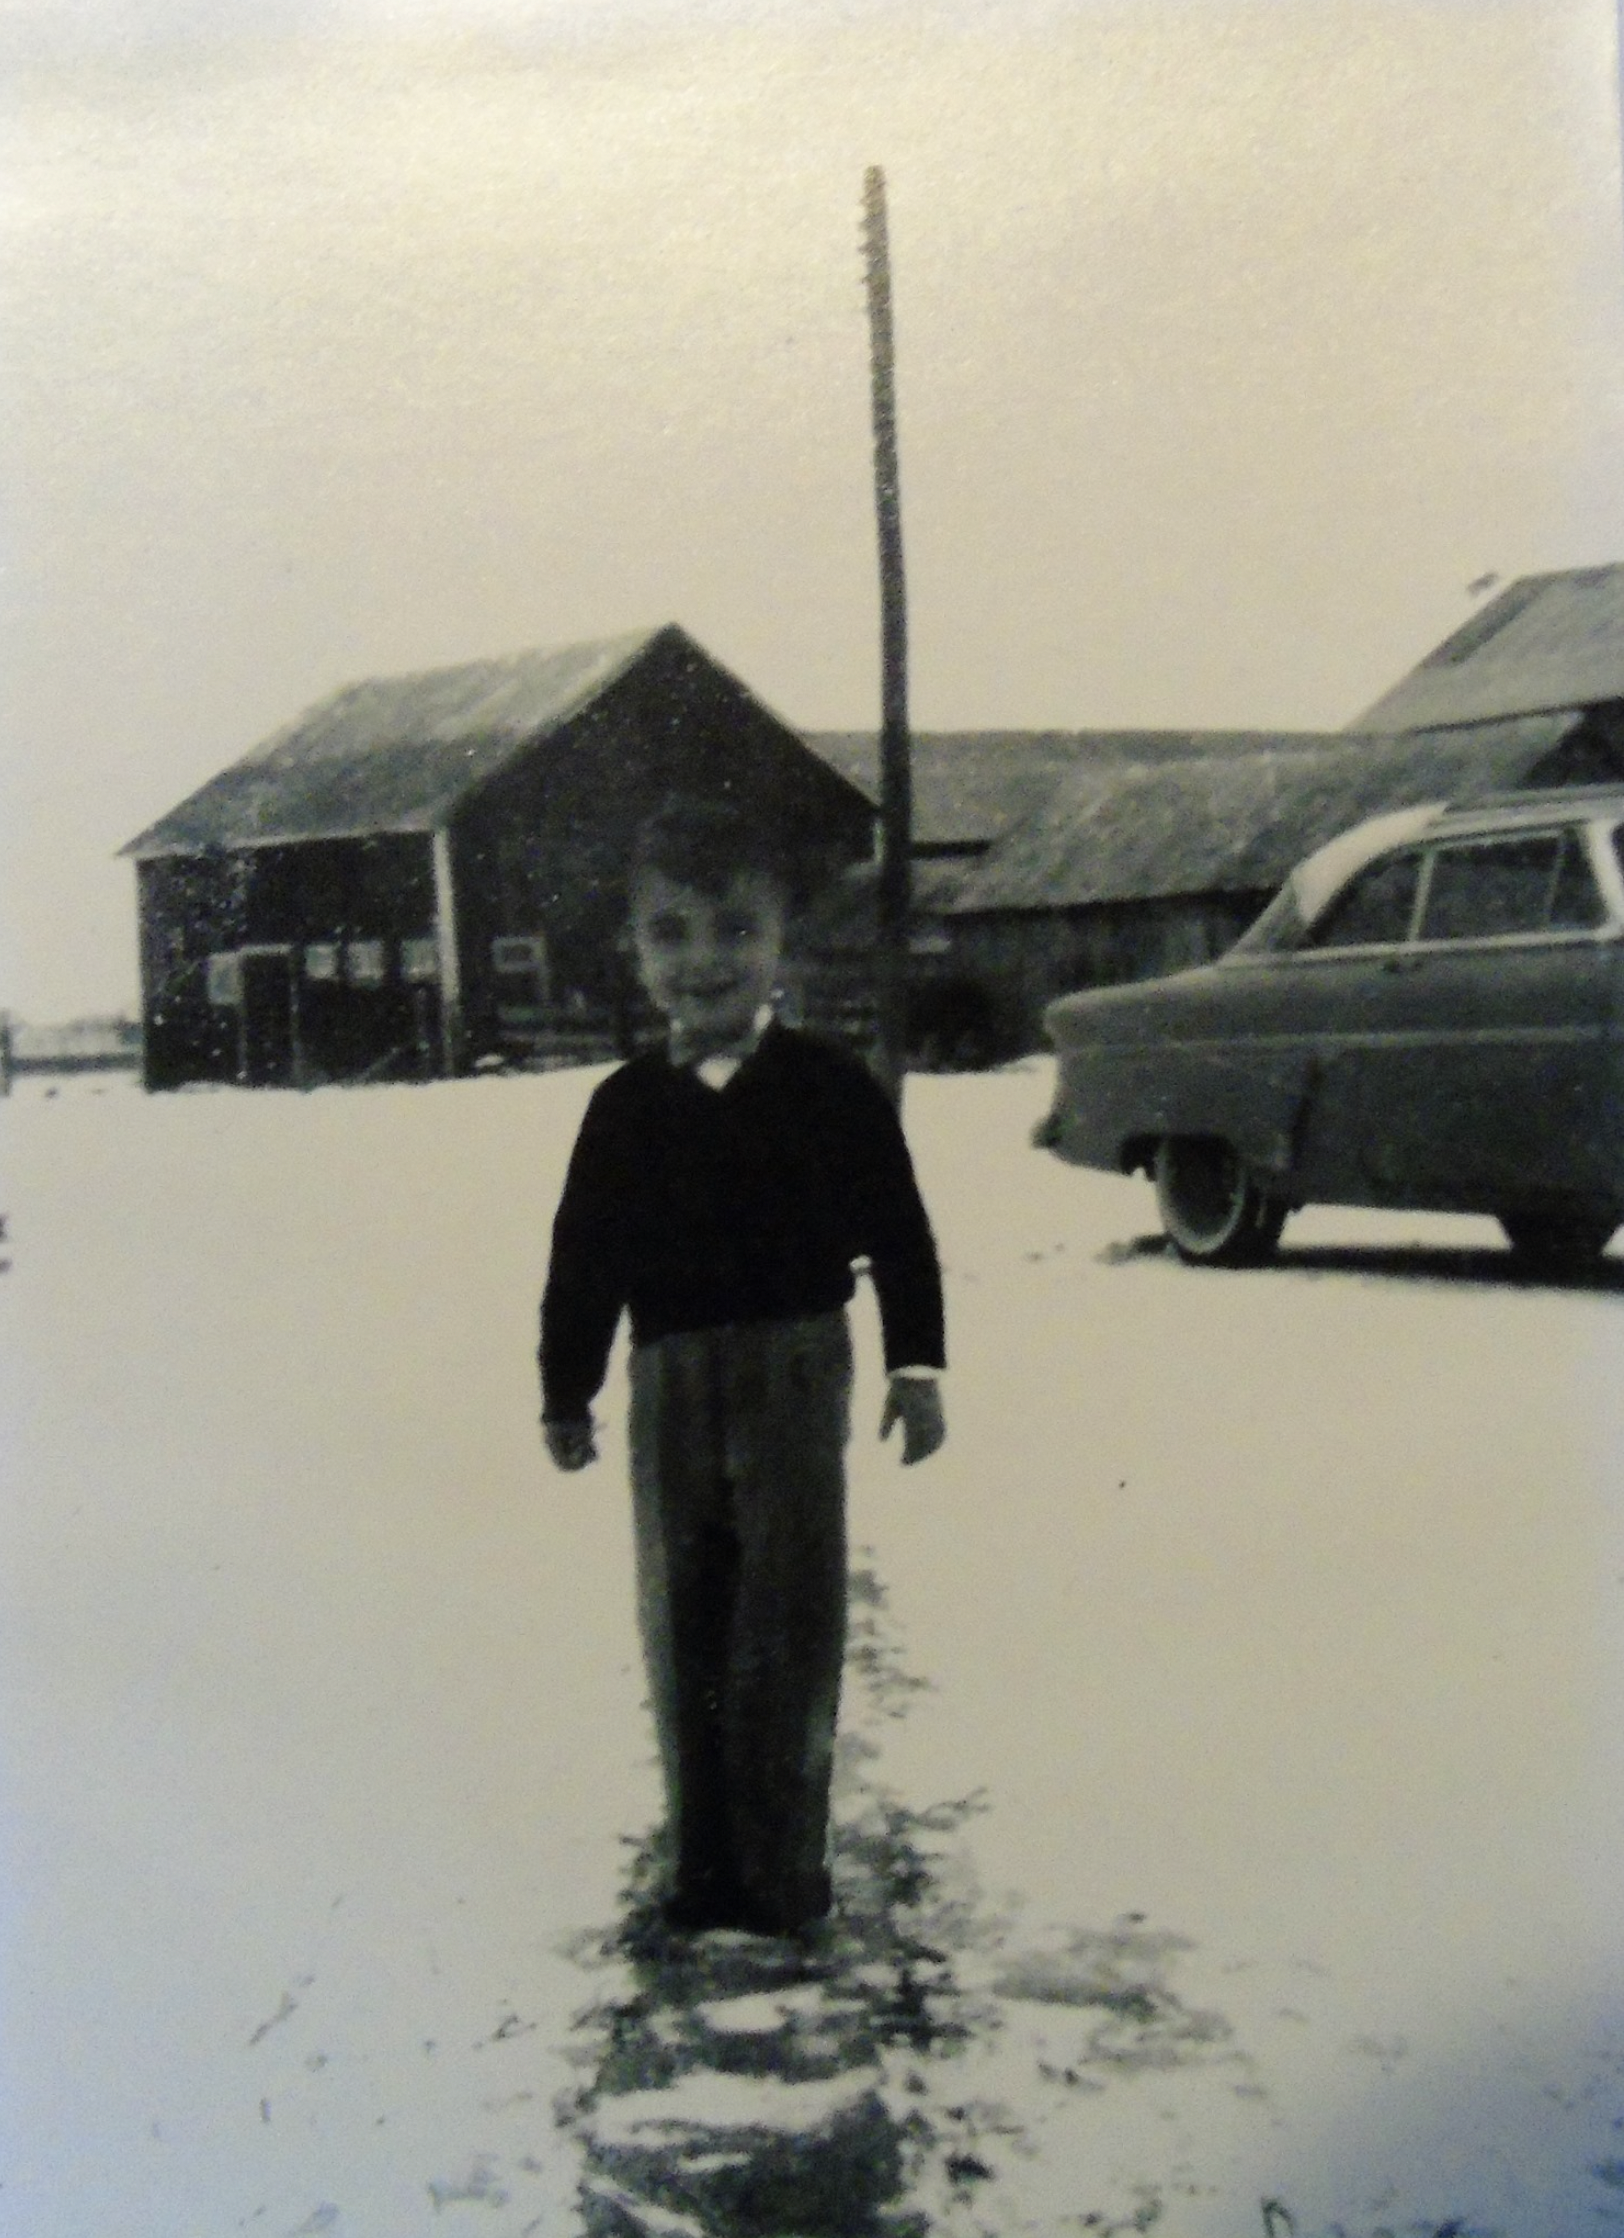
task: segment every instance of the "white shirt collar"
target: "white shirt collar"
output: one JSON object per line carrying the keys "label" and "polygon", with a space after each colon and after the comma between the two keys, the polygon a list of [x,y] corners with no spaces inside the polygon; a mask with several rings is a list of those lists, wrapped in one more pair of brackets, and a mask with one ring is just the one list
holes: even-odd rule
{"label": "white shirt collar", "polygon": [[[754,1054],[774,1015],[770,1005],[764,1005],[758,1012],[747,1035],[734,1045],[692,1063],[688,1066],[703,1083],[716,1090],[724,1087],[748,1058]],[[672,1062],[681,1066],[688,1061],[681,1056],[679,1047],[674,1043],[671,1050]]]}

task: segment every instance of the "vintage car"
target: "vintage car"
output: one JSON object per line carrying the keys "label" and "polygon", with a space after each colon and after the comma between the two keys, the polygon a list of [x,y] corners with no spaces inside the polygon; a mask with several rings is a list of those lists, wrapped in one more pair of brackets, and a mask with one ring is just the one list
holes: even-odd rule
{"label": "vintage car", "polygon": [[1033,1139],[1071,1163],[1152,1175],[1165,1233],[1184,1260],[1204,1264],[1256,1264],[1273,1252],[1288,1214],[1312,1202],[1492,1213],[1517,1255],[1543,1271],[1578,1269],[1602,1255],[1624,1211],[1624,786],[1495,796],[1469,808],[1413,807],[1358,825],[1304,860],[1239,944],[1214,963],[1166,978],[1063,996],[1045,1014],[1059,1061],[1054,1106]]}

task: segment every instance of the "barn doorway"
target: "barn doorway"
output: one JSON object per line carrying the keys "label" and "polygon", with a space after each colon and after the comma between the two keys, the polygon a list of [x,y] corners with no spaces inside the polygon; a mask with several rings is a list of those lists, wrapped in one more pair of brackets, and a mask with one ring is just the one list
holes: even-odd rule
{"label": "barn doorway", "polygon": [[978,1070],[997,1061],[1003,1040],[995,1006],[987,990],[971,980],[955,979],[917,985],[909,989],[908,1030],[910,1057],[917,1069],[929,1071]]}
{"label": "barn doorway", "polygon": [[238,950],[240,985],[238,1081],[250,1086],[292,1085],[297,1077],[299,1046],[296,981],[292,950],[286,946],[262,946]]}

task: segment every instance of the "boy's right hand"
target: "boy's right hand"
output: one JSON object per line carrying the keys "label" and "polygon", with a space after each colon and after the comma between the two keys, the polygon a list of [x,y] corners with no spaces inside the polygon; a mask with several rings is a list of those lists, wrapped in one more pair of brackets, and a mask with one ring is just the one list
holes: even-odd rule
{"label": "boy's right hand", "polygon": [[593,1420],[589,1417],[566,1419],[543,1419],[543,1429],[549,1456],[558,1469],[568,1472],[578,1471],[597,1459]]}

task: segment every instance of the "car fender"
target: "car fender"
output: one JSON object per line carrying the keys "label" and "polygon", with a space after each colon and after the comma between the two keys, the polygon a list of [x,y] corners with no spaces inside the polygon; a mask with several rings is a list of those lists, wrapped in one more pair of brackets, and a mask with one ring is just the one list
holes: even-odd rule
{"label": "car fender", "polygon": [[1059,1063],[1053,1108],[1039,1130],[1039,1140],[1066,1161],[1121,1172],[1146,1164],[1156,1142],[1167,1135],[1221,1135],[1232,1143],[1262,1187],[1279,1189],[1290,1174],[1318,1075],[1314,1049],[1304,1037],[1236,1036],[1237,999],[1244,999],[1241,980],[1209,967],[1161,981],[1060,999],[1046,1016]]}
{"label": "car fender", "polygon": [[1157,1140],[1174,1135],[1219,1136],[1230,1142],[1263,1186],[1283,1184],[1290,1175],[1307,1120],[1318,1072],[1312,1053],[1303,1049],[1237,1048],[1211,1043],[1141,1051],[1107,1047],[1068,1052],[1062,1060],[1056,1105],[1045,1124],[1045,1145],[1070,1162],[1125,1172],[1145,1163]]}

